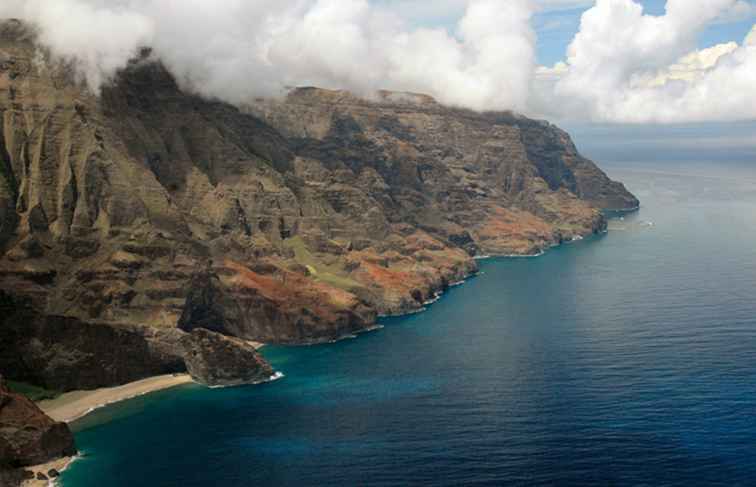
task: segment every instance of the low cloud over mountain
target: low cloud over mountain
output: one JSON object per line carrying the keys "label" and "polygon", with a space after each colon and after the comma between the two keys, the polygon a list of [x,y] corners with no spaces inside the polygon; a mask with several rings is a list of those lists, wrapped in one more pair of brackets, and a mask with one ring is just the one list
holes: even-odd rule
{"label": "low cloud over mountain", "polygon": [[[753,17],[753,5],[743,0],[668,0],[664,16],[647,15],[635,0],[468,0],[450,0],[435,4],[439,16],[431,28],[416,20],[429,10],[431,3],[408,0],[296,0],[284,2],[268,0],[214,2],[206,0],[5,0],[0,7],[0,16],[21,18],[38,25],[42,41],[58,57],[76,61],[88,85],[96,91],[143,46],[150,46],[187,89],[235,103],[279,94],[288,86],[315,85],[328,88],[343,88],[368,96],[380,88],[428,93],[444,103],[480,110],[509,109],[550,117],[618,122],[676,122],[756,118],[756,101],[752,88],[756,83],[756,43],[753,31],[749,37],[699,50],[696,39],[709,24]],[[586,7],[578,30],[561,62],[552,67],[537,67],[536,51],[537,36],[531,25],[533,14],[539,10]]]}

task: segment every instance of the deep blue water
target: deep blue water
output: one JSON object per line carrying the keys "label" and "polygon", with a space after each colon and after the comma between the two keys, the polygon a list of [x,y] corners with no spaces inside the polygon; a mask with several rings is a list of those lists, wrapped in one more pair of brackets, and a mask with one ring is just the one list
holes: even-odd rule
{"label": "deep blue water", "polygon": [[103,409],[78,424],[77,442],[85,456],[63,474],[64,487],[112,486],[403,485],[754,485],[756,476],[756,163],[646,163],[607,165],[612,176],[622,180],[643,201],[640,213],[612,221],[610,234],[558,248],[537,259],[499,259],[482,262],[484,274],[451,291],[425,313],[386,321],[384,329],[333,345],[291,349],[268,347],[263,352],[286,378],[263,386],[213,390],[188,385]]}

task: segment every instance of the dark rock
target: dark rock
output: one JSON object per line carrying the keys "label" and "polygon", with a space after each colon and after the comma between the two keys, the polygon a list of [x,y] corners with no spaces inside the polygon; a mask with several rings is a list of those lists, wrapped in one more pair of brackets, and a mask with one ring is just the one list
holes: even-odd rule
{"label": "dark rock", "polygon": [[452,234],[448,236],[449,241],[453,244],[457,246],[465,249],[470,255],[474,256],[478,254],[480,250],[478,246],[468,231],[461,231],[461,232]]}
{"label": "dark rock", "polygon": [[38,472],[36,475],[36,479],[39,480],[43,481],[48,480],[48,477],[42,472]]}
{"label": "dark rock", "polygon": [[0,465],[0,486],[5,487],[20,487],[24,481],[34,479],[34,474],[30,471],[22,469],[5,469]]}
{"label": "dark rock", "polygon": [[60,476],[60,474],[58,470],[54,469],[50,469],[47,473],[48,477],[52,478],[56,478]]}
{"label": "dark rock", "polygon": [[22,395],[11,392],[7,387],[2,376],[0,376],[0,454],[0,469],[13,469],[45,463],[61,457],[76,455],[76,449],[74,445],[73,436],[65,423],[56,423],[42,412],[32,401]]}
{"label": "dark rock", "polygon": [[0,290],[0,369],[14,379],[39,385],[49,389],[63,391],[79,389],[92,389],[122,384],[152,376],[185,371],[182,349],[179,342],[184,333],[176,329],[163,329],[137,326],[87,323],[74,318],[39,314],[25,301]]}
{"label": "dark rock", "polygon": [[76,238],[71,238],[65,241],[65,253],[69,256],[75,258],[84,258],[95,254],[98,250],[100,245],[98,241]]}
{"label": "dark rock", "polygon": [[258,354],[253,346],[247,342],[237,338],[225,336],[202,328],[197,328],[181,340],[185,350],[186,364],[189,372],[194,380],[209,386],[229,386],[245,384],[253,384],[270,380],[274,373],[270,365]]}
{"label": "dark rock", "polygon": [[32,235],[30,235],[19,244],[19,245],[22,250],[26,253],[27,258],[31,258],[30,259],[42,257],[44,254],[44,250],[39,240]]}
{"label": "dark rock", "polygon": [[189,292],[180,318],[177,325],[182,331],[190,332],[198,328],[203,328],[210,331],[235,336],[243,336],[248,335],[247,331],[249,316],[244,314],[238,303],[225,290],[219,276],[212,271],[208,270],[197,274],[192,278],[189,287]]}

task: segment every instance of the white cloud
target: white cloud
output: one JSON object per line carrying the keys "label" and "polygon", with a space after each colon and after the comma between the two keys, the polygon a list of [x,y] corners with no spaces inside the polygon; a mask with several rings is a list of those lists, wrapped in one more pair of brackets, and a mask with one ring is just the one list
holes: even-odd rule
{"label": "white cloud", "polygon": [[541,11],[569,10],[589,7],[594,4],[594,0],[536,0],[537,5]]}
{"label": "white cloud", "polygon": [[733,53],[740,46],[735,42],[728,42],[704,49],[695,51],[684,56],[674,64],[661,70],[654,76],[647,78],[637,77],[635,83],[642,86],[649,87],[662,86],[666,84],[677,80],[691,82],[700,81],[708,71],[715,67],[722,57]]}
{"label": "white cloud", "polygon": [[553,82],[557,81],[567,74],[569,69],[568,65],[564,62],[561,61],[556,63],[553,67],[540,66],[536,68],[536,79],[540,81],[547,81],[545,82],[553,81]]}
{"label": "white cloud", "polygon": [[372,0],[372,4],[377,7],[390,11],[413,23],[420,25],[437,25],[441,23],[455,23],[463,15],[470,0],[437,0],[430,2],[426,0]]}
{"label": "white cloud", "polygon": [[566,66],[559,66],[558,73],[553,69],[540,70],[539,89],[532,99],[532,104],[542,112],[556,116],[616,122],[687,122],[692,121],[748,119],[756,118],[756,99],[753,89],[756,84],[756,47],[746,42],[741,46],[729,43],[702,50],[695,50],[695,42],[701,30],[737,4],[737,0],[668,0],[665,16],[645,15],[640,4],[632,0],[598,0],[595,6],[582,15],[580,30],[568,48]]}
{"label": "white cloud", "polygon": [[16,0],[2,0],[0,16],[24,18],[41,26],[42,41],[63,57],[77,57],[90,85],[96,88],[130,58],[140,46],[149,45],[185,85],[203,94],[238,103],[254,96],[277,94],[286,85],[314,85],[330,88],[345,88],[364,94],[381,88],[427,92],[444,102],[479,109],[524,108],[534,64],[535,36],[528,23],[533,9],[529,0],[493,0],[447,1],[449,8],[461,5],[465,8],[455,36],[442,29],[412,29],[395,11],[370,4],[367,0],[227,0],[221,5],[213,0]]}
{"label": "white cloud", "polygon": [[729,8],[722,13],[715,21],[717,23],[732,23],[751,19],[756,17],[756,5],[746,0],[738,0]]}
{"label": "white cloud", "polygon": [[[569,46],[565,60],[550,68],[534,66],[536,37],[529,20],[538,9],[552,10],[581,8],[595,3],[591,0],[441,0],[437,2],[407,0],[225,0],[222,7],[214,0],[4,0],[0,1],[0,17],[19,17],[38,24],[42,41],[61,57],[76,59],[87,81],[94,89],[106,81],[142,47],[149,44],[185,87],[234,103],[247,101],[254,96],[280,94],[284,86],[305,85],[349,89],[367,95],[378,89],[424,92],[446,103],[482,110],[511,109],[552,117],[620,122],[678,122],[708,120],[756,119],[756,29],[740,44],[732,42],[697,50],[697,36],[710,24],[749,15],[754,5],[743,0],[667,0],[665,16],[646,15],[637,0],[599,0],[581,16],[580,28]],[[455,28],[417,28],[417,19],[458,19]]]}
{"label": "white cloud", "polygon": [[56,55],[71,60],[77,60],[88,83],[92,86],[98,86],[117,69],[123,66],[133,57],[136,47],[143,45],[152,38],[155,28],[153,20],[133,11],[107,7],[96,2],[82,2],[27,0],[3,0],[0,4],[0,18],[15,17],[25,19],[33,19],[40,29],[40,40],[45,44],[53,47]]}
{"label": "white cloud", "polygon": [[[380,7],[389,9],[407,19],[424,24],[442,21],[455,20],[462,16],[470,0],[372,0],[372,4]],[[532,0],[533,5],[537,11],[544,12],[570,10],[591,7],[596,0]],[[500,0],[500,3],[505,3],[509,0]]]}
{"label": "white cloud", "polygon": [[755,24],[749,33],[746,37],[743,44],[747,45],[752,46],[756,45],[756,26]]}
{"label": "white cloud", "polygon": [[430,93],[443,101],[476,109],[508,108],[523,109],[528,96],[534,67],[535,51],[535,35],[529,25],[531,10],[526,2],[501,2],[497,0],[484,0],[471,3],[458,28],[461,43],[442,30],[420,30],[399,35],[391,45],[387,80],[390,88],[398,88]]}

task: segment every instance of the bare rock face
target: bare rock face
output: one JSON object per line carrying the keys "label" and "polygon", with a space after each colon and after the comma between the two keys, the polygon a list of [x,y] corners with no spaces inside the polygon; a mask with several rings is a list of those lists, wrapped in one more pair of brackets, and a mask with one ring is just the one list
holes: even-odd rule
{"label": "bare rock face", "polygon": [[266,276],[238,264],[229,264],[230,270],[236,272],[223,279],[213,271],[200,272],[190,281],[188,294],[182,315],[178,323],[179,328],[187,332],[200,328],[231,336],[257,341],[291,344],[315,343],[339,339],[368,328],[375,321],[375,311],[355,296],[340,290],[318,285],[300,274],[282,269],[277,271],[277,276]]}
{"label": "bare rock face", "polygon": [[201,383],[212,387],[221,386],[232,386],[246,384],[255,384],[269,380],[274,376],[273,368],[256,352],[255,347],[243,340],[237,338],[225,336],[202,328],[197,328],[183,338],[182,343],[185,349],[186,364],[189,372],[194,380]]}
{"label": "bare rock face", "polygon": [[[548,123],[505,112],[478,113],[442,106],[429,97],[404,93],[380,92],[374,100],[366,101],[346,92],[309,88],[294,89],[284,100],[259,100],[247,107],[247,111],[261,117],[286,135],[296,155],[295,166],[308,192],[331,194],[335,184],[362,190],[369,202],[357,207],[345,202],[343,196],[336,200],[340,208],[330,225],[353,229],[348,215],[367,214],[368,206],[382,207],[388,222],[406,222],[428,233],[446,245],[486,254],[532,254],[569,239],[603,230],[606,226],[600,209],[626,210],[637,207],[638,201],[619,183],[611,181],[596,165],[579,154],[567,133]],[[380,226],[365,220],[366,236]]]}
{"label": "bare rock face", "polygon": [[254,333],[248,329],[255,328],[254,318],[250,315],[245,315],[239,304],[224,287],[218,275],[209,270],[199,273],[192,278],[184,309],[178,323],[179,329],[189,332],[195,329],[201,329],[232,336],[247,336]]}
{"label": "bare rock face", "polygon": [[0,471],[13,469],[45,463],[60,457],[76,455],[76,451],[72,434],[65,423],[57,423],[43,413],[32,401],[21,395],[11,392],[7,387],[2,376],[0,374]]}
{"label": "bare rock face", "polygon": [[79,389],[93,389],[131,382],[152,376],[186,371],[180,341],[184,334],[181,330],[84,322],[76,318],[39,314],[24,300],[0,291],[0,369],[8,376],[53,390],[64,391]]}

